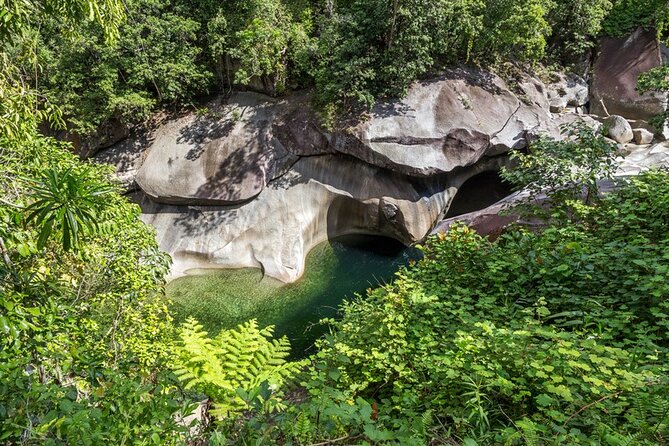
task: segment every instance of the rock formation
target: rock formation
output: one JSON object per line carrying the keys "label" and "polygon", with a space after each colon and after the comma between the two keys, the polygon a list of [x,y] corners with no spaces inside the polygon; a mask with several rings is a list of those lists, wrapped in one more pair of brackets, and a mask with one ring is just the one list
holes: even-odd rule
{"label": "rock formation", "polygon": [[[525,191],[520,191],[502,199],[495,203],[483,209],[443,220],[436,226],[432,232],[434,234],[447,231],[450,226],[456,223],[465,223],[477,231],[480,235],[487,236],[493,239],[499,236],[509,224],[518,221],[519,216],[506,212],[512,207],[527,200],[530,195]],[[629,145],[624,148],[628,155],[617,159],[617,168],[613,176],[620,177],[629,177],[637,175],[646,170],[657,168],[669,168],[669,143],[665,142],[641,147],[637,145]],[[614,182],[604,181],[599,183],[600,191],[605,192],[612,190],[616,187]],[[540,200],[545,200],[547,196],[543,195],[536,198]]]}
{"label": "rock formation", "polygon": [[[213,100],[204,110],[168,120],[147,135],[116,145],[96,157],[116,165],[129,189],[142,189],[133,195],[143,209],[143,219],[156,227],[161,248],[171,254],[174,260],[172,278],[200,269],[258,267],[268,275],[290,283],[303,273],[305,256],[314,245],[333,237],[351,234],[379,234],[410,244],[423,239],[444,216],[454,195],[467,179],[483,171],[499,169],[509,149],[524,147],[541,133],[559,136],[559,124],[580,120],[597,124],[590,118],[572,114],[551,114],[549,92],[553,91],[537,79],[526,77],[511,89],[501,78],[486,72],[461,68],[447,71],[441,78],[413,84],[404,100],[378,104],[362,122],[331,132],[324,131],[311,107],[308,93],[294,94],[281,101],[251,92],[236,93],[226,100]],[[564,94],[568,105],[583,102],[580,87]]]}
{"label": "rock formation", "polygon": [[164,205],[139,197],[145,221],[157,228],[160,246],[174,257],[172,277],[183,275],[193,269],[255,267],[262,268],[265,274],[290,283],[302,275],[306,255],[315,245],[330,238],[350,234],[379,234],[392,237],[406,244],[417,242],[425,236],[441,217],[459,184],[482,169],[498,169],[501,159],[493,159],[475,168],[464,170],[454,175],[425,179],[409,179],[398,174],[340,155],[301,158],[283,177],[272,181],[257,198],[242,206],[180,206]]}
{"label": "rock formation", "polygon": [[617,114],[629,119],[639,119],[648,120],[664,112],[667,108],[667,95],[650,92],[640,95],[636,90],[637,82],[640,74],[663,64],[661,47],[657,39],[656,32],[652,30],[646,31],[639,29],[631,35],[625,38],[603,38],[600,45],[601,51],[594,65],[591,92],[591,112],[598,115]]}

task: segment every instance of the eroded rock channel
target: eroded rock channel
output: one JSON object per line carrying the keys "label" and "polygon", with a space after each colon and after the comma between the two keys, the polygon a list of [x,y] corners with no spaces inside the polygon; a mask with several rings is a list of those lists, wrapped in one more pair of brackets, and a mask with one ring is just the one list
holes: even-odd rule
{"label": "eroded rock channel", "polygon": [[[143,210],[143,219],[157,229],[160,246],[173,257],[172,279],[197,270],[248,267],[261,269],[264,275],[289,284],[304,275],[306,254],[318,244],[346,235],[374,235],[392,238],[408,246],[423,239],[446,214],[458,190],[473,176],[500,169],[509,150],[524,147],[541,133],[558,137],[560,124],[579,120],[597,125],[591,118],[575,113],[550,113],[556,89],[530,76],[517,80],[511,89],[502,79],[490,73],[462,68],[448,71],[440,78],[415,84],[402,101],[379,103],[360,123],[335,131],[324,131],[305,93],[278,100],[254,93],[236,93],[226,99],[216,99],[199,112],[168,120],[144,137],[109,149],[116,152],[120,173]],[[587,86],[575,86],[564,100],[578,108],[587,100]]]}

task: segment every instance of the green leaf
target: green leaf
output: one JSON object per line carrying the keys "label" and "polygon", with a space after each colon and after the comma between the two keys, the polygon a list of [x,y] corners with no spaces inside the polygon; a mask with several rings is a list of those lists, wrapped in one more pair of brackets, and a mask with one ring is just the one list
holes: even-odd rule
{"label": "green leaf", "polygon": [[2,316],[0,316],[0,330],[1,330],[6,333],[9,333],[10,331],[10,326],[8,321],[6,317]]}

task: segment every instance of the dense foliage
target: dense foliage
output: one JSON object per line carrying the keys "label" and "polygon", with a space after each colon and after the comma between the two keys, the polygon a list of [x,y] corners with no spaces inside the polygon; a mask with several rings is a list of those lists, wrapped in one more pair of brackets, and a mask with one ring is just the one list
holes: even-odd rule
{"label": "dense foliage", "polygon": [[[652,92],[662,94],[669,94],[669,65],[664,65],[650,70],[639,77],[637,88],[640,93]],[[651,120],[651,124],[655,125],[658,128],[662,128],[663,126],[669,118],[669,112],[666,111]]]}
{"label": "dense foliage", "polygon": [[613,2],[613,9],[610,14],[603,23],[603,27],[606,34],[616,37],[620,37],[635,30],[637,27],[650,28],[655,28],[660,36],[666,33],[669,22],[669,4],[663,0],[617,0]]}
{"label": "dense foliage", "polygon": [[[309,3],[300,1],[207,2],[50,0],[46,1],[0,1],[0,349],[0,442],[11,445],[186,444],[190,443],[299,445],[347,443],[389,445],[462,444],[551,444],[665,445],[669,436],[669,237],[669,172],[647,172],[600,199],[596,178],[610,174],[612,146],[584,127],[565,142],[542,140],[527,154],[515,154],[519,166],[506,176],[536,191],[552,188],[549,225],[535,232],[517,225],[493,242],[460,225],[424,243],[424,259],[398,273],[395,282],[373,290],[346,306],[309,362],[288,362],[288,341],[271,339],[272,330],[250,322],[210,337],[194,319],[174,328],[162,287],[170,259],[158,250],[153,231],[139,221],[139,208],[121,196],[109,169],[79,160],[68,145],[39,134],[38,124],[62,125],[61,110],[79,133],[91,132],[110,118],[130,124],[145,117],[156,105],[188,100],[210,88],[215,72],[224,83],[261,84],[274,91],[314,81],[322,105],[352,106],[401,91],[414,79],[443,64],[461,61],[492,63],[502,59],[540,60],[558,39],[572,55],[587,50],[602,25],[607,33],[629,32],[632,23],[664,29],[667,11],[665,2],[553,2],[544,0],[370,1],[348,0]],[[209,399],[215,416],[209,425],[186,420],[201,400]],[[666,90],[666,73],[657,70],[642,79],[640,88]],[[564,35],[551,31],[561,22]]]}
{"label": "dense foliage", "polygon": [[572,218],[536,233],[516,226],[494,242],[481,237],[462,225],[427,241],[423,248],[426,257],[414,266],[399,273],[394,283],[371,291],[345,308],[342,321],[331,321],[334,331],[322,341],[304,383],[311,400],[280,415],[255,417],[241,430],[228,432],[230,440],[242,444],[307,444],[338,438],[358,444],[519,444],[666,445],[669,432],[669,360],[669,276],[668,237],[669,173],[650,171],[603,199],[595,206],[555,203],[554,206],[570,206]]}
{"label": "dense foliage", "polygon": [[[190,411],[190,403],[179,393],[175,376],[163,371],[171,350],[172,326],[162,291],[163,277],[169,268],[169,258],[157,249],[154,232],[139,222],[139,208],[120,196],[109,169],[80,162],[67,145],[39,135],[36,124],[45,118],[58,125],[57,109],[37,107],[42,96],[22,83],[19,70],[4,55],[0,91],[3,98],[0,126],[0,440],[4,444],[182,444],[189,434],[185,426],[177,424],[176,413]],[[65,2],[14,2],[14,9],[3,11],[4,31],[18,40],[29,23],[56,14],[68,25],[90,18],[101,26],[110,40],[118,33],[113,20],[108,22],[110,11],[119,11],[122,3],[108,2],[69,1]],[[3,42],[14,40],[2,34]]]}
{"label": "dense foliage", "polygon": [[109,180],[109,170],[83,164],[61,144],[49,139],[35,137],[27,141],[12,141],[0,137],[2,205],[0,209],[0,329],[0,436],[4,442],[22,441],[26,444],[51,444],[60,441],[71,444],[98,444],[103,440],[119,444],[130,435],[145,439],[175,425],[172,415],[179,407],[178,397],[164,390],[173,386],[161,378],[169,347],[170,319],[162,293],[162,278],[169,266],[169,258],[158,251],[153,231],[138,221],[139,209],[121,197]]}
{"label": "dense foliage", "polygon": [[[46,95],[38,100],[61,104],[72,131],[89,136],[103,123],[129,126],[144,121],[156,107],[191,103],[199,96],[238,84],[277,95],[288,89],[315,85],[317,102],[326,113],[371,105],[379,97],[400,95],[412,81],[437,71],[444,65],[463,62],[492,66],[502,61],[564,63],[578,62],[593,46],[600,34],[623,35],[638,26],[655,27],[663,34],[669,14],[665,0],[630,1],[626,0],[565,1],[541,0],[438,0],[431,2],[408,0],[339,1],[323,0],[270,0],[236,1],[133,0],[124,3],[124,11],[115,10],[112,2],[70,2],[78,7],[68,9],[76,19],[85,13],[101,18],[95,22],[56,19],[43,13],[28,21],[6,53],[21,67],[20,77]],[[5,32],[15,28],[14,17],[28,17],[38,4],[31,2],[9,14]],[[127,17],[112,34],[99,32],[120,14]],[[26,48],[33,48],[38,57],[25,58]],[[48,12],[59,2],[50,2]]]}
{"label": "dense foliage", "polygon": [[258,328],[257,322],[253,320],[240,325],[235,329],[223,330],[213,339],[209,338],[201,325],[191,318],[184,323],[180,332],[181,341],[176,360],[175,372],[187,389],[196,388],[213,400],[214,404],[211,414],[222,420],[234,418],[250,408],[269,413],[285,408],[281,399],[282,395],[281,391],[287,381],[292,380],[304,363],[286,361],[290,351],[288,338],[272,339],[273,327]]}

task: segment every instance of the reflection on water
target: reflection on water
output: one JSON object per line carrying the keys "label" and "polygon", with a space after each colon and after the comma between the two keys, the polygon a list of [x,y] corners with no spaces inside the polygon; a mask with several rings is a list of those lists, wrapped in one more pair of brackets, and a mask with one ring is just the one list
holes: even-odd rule
{"label": "reflection on water", "polygon": [[309,352],[314,340],[324,334],[327,328],[317,323],[323,318],[336,317],[338,307],[344,300],[353,298],[357,292],[361,294],[367,289],[392,280],[394,273],[411,259],[419,256],[417,249],[407,248],[392,239],[370,236],[348,236],[324,243],[313,249],[307,257],[305,274],[298,282],[286,285],[272,279],[264,278],[258,269],[225,270],[180,278],[170,283],[167,288],[167,295],[175,301],[174,308],[178,321],[192,316],[199,320],[213,336],[221,329],[229,328],[253,318],[257,319],[261,326],[276,325],[275,334],[279,336],[287,335],[291,342],[295,356],[302,356]]}

